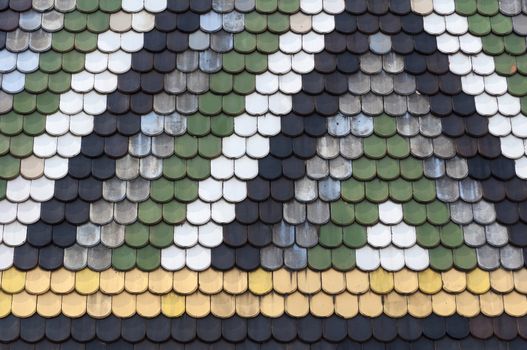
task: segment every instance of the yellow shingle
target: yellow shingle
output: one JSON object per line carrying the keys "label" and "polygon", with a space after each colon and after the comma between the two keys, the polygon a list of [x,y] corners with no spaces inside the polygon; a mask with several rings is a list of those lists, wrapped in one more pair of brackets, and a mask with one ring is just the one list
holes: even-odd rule
{"label": "yellow shingle", "polygon": [[419,285],[418,276],[416,272],[410,270],[405,268],[405,269],[393,274],[394,280],[394,288],[398,293],[405,294],[410,294],[415,292],[419,289]]}
{"label": "yellow shingle", "polygon": [[62,296],[49,292],[47,293],[43,294],[37,296],[36,312],[41,316],[49,318],[58,316],[62,310]]}
{"label": "yellow shingle", "polygon": [[163,314],[168,317],[179,317],[184,313],[185,309],[185,297],[176,294],[172,292],[161,297],[161,310]]}
{"label": "yellow shingle", "polygon": [[91,316],[95,318],[103,318],[109,316],[112,312],[112,297],[99,292],[88,296],[87,299],[87,313]]}
{"label": "yellow shingle", "polygon": [[249,290],[253,293],[257,295],[263,295],[271,291],[273,287],[272,273],[260,268],[256,270],[248,273]]}
{"label": "yellow shingle", "polygon": [[242,294],[247,290],[248,286],[248,280],[247,273],[237,269],[233,269],[223,273],[223,285],[225,291],[231,294]]}
{"label": "yellow shingle", "polygon": [[354,317],[358,314],[358,297],[349,293],[345,292],[336,296],[335,297],[335,313],[340,316],[345,318],[349,318]]}
{"label": "yellow shingle", "polygon": [[211,296],[211,312],[214,316],[222,318],[226,318],[230,317],[234,315],[236,311],[235,296],[224,292],[222,292]]}
{"label": "yellow shingle", "polygon": [[275,291],[281,294],[290,294],[297,290],[297,273],[288,271],[284,269],[281,269],[273,272],[273,283]]}
{"label": "yellow shingle", "polygon": [[338,271],[331,269],[321,273],[322,290],[329,294],[334,295],[339,294],[346,290],[346,284],[345,275]]}
{"label": "yellow shingle", "polygon": [[140,294],[145,292],[148,288],[148,274],[145,273],[138,269],[134,269],[125,273],[124,282],[124,287],[126,291],[132,294]]}
{"label": "yellow shingle", "polygon": [[504,309],[506,313],[510,315],[515,317],[519,317],[523,316],[527,314],[527,297],[514,291],[510,293],[503,296]]}
{"label": "yellow shingle", "polygon": [[480,310],[483,314],[487,316],[492,316],[490,317],[501,315],[504,311],[503,300],[502,296],[495,293],[490,291],[480,296]]}
{"label": "yellow shingle", "polygon": [[453,293],[459,293],[464,291],[466,287],[467,280],[466,279],[466,274],[460,271],[453,269],[447,271],[442,273],[443,290]]}
{"label": "yellow shingle", "polygon": [[88,269],[84,269],[79,271],[75,274],[75,289],[78,293],[86,295],[96,293],[99,289],[99,273]]}
{"label": "yellow shingle", "polygon": [[157,316],[161,313],[161,296],[157,295],[147,292],[137,295],[137,314],[143,317],[150,318]]}
{"label": "yellow shingle", "polygon": [[55,271],[51,274],[51,278],[50,287],[53,292],[59,294],[67,294],[73,291],[75,287],[75,272],[69,271],[63,268]]}
{"label": "yellow shingle", "polygon": [[112,294],[110,295],[121,293],[124,289],[125,285],[124,280],[125,282],[125,273],[123,272],[111,269],[112,270],[106,270],[100,273],[100,290],[106,294]]}
{"label": "yellow shingle", "polygon": [[309,302],[308,297],[298,292],[296,292],[286,297],[285,303],[285,310],[287,314],[293,317],[302,317],[306,316],[309,312]]}
{"label": "yellow shingle", "polygon": [[205,294],[215,294],[220,292],[223,288],[223,274],[221,271],[217,271],[210,269],[200,272],[198,279],[199,290]]}
{"label": "yellow shingle", "polygon": [[495,291],[501,293],[506,293],[511,292],[514,288],[514,280],[513,275],[511,271],[503,270],[504,269],[500,269],[490,272],[490,278],[491,288]]}
{"label": "yellow shingle", "polygon": [[13,268],[3,271],[1,282],[1,286],[3,291],[9,294],[13,294],[18,293],[24,290],[26,281],[26,273]]}
{"label": "yellow shingle", "polygon": [[478,268],[466,274],[467,289],[471,292],[477,294],[482,294],[487,292],[490,288],[490,277],[489,273]]}
{"label": "yellow shingle", "polygon": [[359,312],[363,315],[370,317],[375,317],[379,316],[383,313],[383,309],[382,300],[381,296],[372,292],[368,292],[359,296]]}
{"label": "yellow shingle", "polygon": [[12,295],[8,294],[6,294],[0,291],[0,318],[4,317],[11,313],[12,301]]}
{"label": "yellow shingle", "polygon": [[378,269],[370,273],[369,278],[370,276],[370,287],[373,292],[380,294],[386,294],[392,291],[394,285],[393,278],[393,274],[383,269]]}
{"label": "yellow shingle", "polygon": [[479,296],[470,293],[465,291],[455,296],[456,302],[456,310],[458,314],[467,317],[474,317],[479,313],[480,309],[480,303]]}
{"label": "yellow shingle", "polygon": [[264,316],[275,318],[281,316],[284,312],[285,308],[285,304],[284,297],[276,293],[270,293],[260,298],[260,304],[261,312]]}
{"label": "yellow shingle", "polygon": [[254,317],[258,315],[260,311],[260,307],[259,298],[247,292],[246,293],[236,296],[236,311],[239,316],[244,317]]}
{"label": "yellow shingle", "polygon": [[428,294],[434,294],[438,292],[442,289],[442,279],[440,274],[430,269],[426,269],[418,274],[419,288],[423,293]]}
{"label": "yellow shingle", "polygon": [[210,296],[205,295],[199,292],[196,292],[192,294],[187,296],[186,295],[185,304],[187,314],[191,316],[200,318],[205,316],[209,314],[210,310]]}
{"label": "yellow shingle", "polygon": [[432,309],[435,314],[442,316],[448,316],[453,315],[456,311],[456,300],[454,295],[448,293],[441,291],[436,294],[431,296],[432,300]]}
{"label": "yellow shingle", "polygon": [[198,274],[195,272],[185,268],[175,272],[173,276],[173,289],[177,292],[183,294],[191,294],[195,292],[198,288]]}
{"label": "yellow shingle", "polygon": [[348,291],[354,294],[361,294],[366,293],[369,289],[370,285],[369,284],[369,278],[368,273],[356,269],[346,273],[346,283]]}
{"label": "yellow shingle", "polygon": [[334,313],[334,306],[333,297],[322,292],[316,294],[311,297],[310,304],[310,310],[313,315],[320,317],[328,317]]}
{"label": "yellow shingle", "polygon": [[47,292],[50,288],[50,283],[51,275],[50,271],[45,271],[39,268],[35,269],[27,272],[26,275],[25,288],[28,293],[35,294],[42,294]]}
{"label": "yellow shingle", "polygon": [[384,313],[389,316],[396,318],[404,316],[408,311],[408,305],[406,296],[399,294],[395,292],[391,292],[383,296]]}
{"label": "yellow shingle", "polygon": [[136,295],[131,294],[124,292],[117,295],[112,296],[112,311],[114,315],[118,317],[125,318],[130,317],[135,314],[136,310]]}
{"label": "yellow shingle", "polygon": [[418,292],[407,297],[408,307],[408,313],[415,317],[422,318],[428,316],[432,313],[432,296]]}
{"label": "yellow shingle", "polygon": [[71,293],[69,294],[63,295],[62,300],[62,313],[67,316],[73,318],[78,318],[86,313],[87,303],[87,297],[76,293]]}
{"label": "yellow shingle", "polygon": [[297,272],[297,278],[298,290],[306,294],[313,294],[319,292],[321,289],[321,282],[320,273],[310,270],[303,270]]}
{"label": "yellow shingle", "polygon": [[29,294],[23,290],[22,292],[12,295],[12,304],[11,306],[13,315],[24,318],[28,317],[32,315],[36,312],[36,308],[37,296]]}

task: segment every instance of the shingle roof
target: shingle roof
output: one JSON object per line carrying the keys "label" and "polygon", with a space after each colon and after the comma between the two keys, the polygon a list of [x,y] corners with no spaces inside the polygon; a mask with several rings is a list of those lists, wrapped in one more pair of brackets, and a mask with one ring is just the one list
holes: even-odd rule
{"label": "shingle roof", "polygon": [[341,348],[478,347],[519,349],[525,347],[527,304],[527,143],[527,4],[519,0],[0,0],[0,343],[18,348],[33,342],[48,347],[111,346],[203,348],[203,342],[222,348],[245,347]]}

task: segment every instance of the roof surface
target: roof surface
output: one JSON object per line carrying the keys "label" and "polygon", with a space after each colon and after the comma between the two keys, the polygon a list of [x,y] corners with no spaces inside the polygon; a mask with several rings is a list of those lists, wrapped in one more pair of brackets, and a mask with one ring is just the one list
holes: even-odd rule
{"label": "roof surface", "polygon": [[153,348],[290,349],[525,349],[527,345],[527,137],[527,1],[517,0],[0,0],[0,348],[90,348],[149,349]]}

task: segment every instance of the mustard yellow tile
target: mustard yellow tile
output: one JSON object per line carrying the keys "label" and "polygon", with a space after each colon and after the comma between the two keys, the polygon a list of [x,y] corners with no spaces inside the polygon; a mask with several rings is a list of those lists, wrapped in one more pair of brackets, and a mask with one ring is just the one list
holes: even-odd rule
{"label": "mustard yellow tile", "polygon": [[369,274],[370,280],[370,287],[373,292],[380,294],[386,294],[392,291],[394,286],[393,278],[393,274],[383,269],[378,269],[373,271]]}
{"label": "mustard yellow tile", "polygon": [[248,292],[243,294],[236,296],[236,313],[241,317],[254,317],[258,315],[260,311],[260,298]]}
{"label": "mustard yellow tile", "polygon": [[333,269],[321,272],[322,290],[331,295],[339,294],[346,290],[346,281],[344,273],[338,271]]}
{"label": "mustard yellow tile", "polygon": [[198,275],[197,273],[186,268],[183,269],[175,272],[173,277],[174,281],[173,289],[178,293],[183,294],[191,294],[198,290]]}
{"label": "mustard yellow tile", "polygon": [[20,292],[24,290],[25,284],[26,272],[20,271],[15,268],[11,268],[2,272],[2,276],[1,285],[2,290],[6,293],[11,294],[15,294]]}
{"label": "mustard yellow tile", "polygon": [[441,316],[448,316],[453,315],[456,311],[456,300],[454,295],[442,291],[432,296],[432,308],[434,313]]}
{"label": "mustard yellow tile", "polygon": [[516,317],[520,317],[526,315],[527,311],[527,297],[514,291],[508,294],[504,295],[503,296],[504,309],[507,314]]}
{"label": "mustard yellow tile", "polygon": [[310,297],[310,310],[311,314],[320,317],[327,317],[331,316],[334,312],[334,307],[333,296],[320,292]]}
{"label": "mustard yellow tile", "polygon": [[120,293],[124,291],[125,285],[125,272],[119,271],[113,269],[109,269],[104,271],[100,273],[100,290],[106,294],[112,295]]}
{"label": "mustard yellow tile", "polygon": [[223,287],[225,291],[231,294],[241,294],[247,291],[248,285],[248,280],[247,273],[238,269],[231,269],[223,273]]}
{"label": "mustard yellow tile", "polygon": [[75,290],[79,293],[84,295],[93,294],[99,290],[99,273],[86,268],[75,273]]}
{"label": "mustard yellow tile", "polygon": [[124,282],[124,287],[126,291],[132,294],[137,294],[144,293],[148,288],[148,276],[149,275],[138,269],[134,269],[125,273]]}
{"label": "mustard yellow tile", "polygon": [[370,291],[364,294],[359,296],[359,311],[362,315],[370,317],[376,317],[382,314],[383,310],[382,300],[381,296]]}
{"label": "mustard yellow tile", "polygon": [[273,292],[268,294],[261,297],[260,300],[260,310],[263,315],[268,317],[275,318],[280,316],[284,313],[285,309],[285,301],[283,296]]}
{"label": "mustard yellow tile", "polygon": [[297,272],[297,280],[298,290],[303,293],[308,294],[315,294],[321,290],[321,282],[320,273],[310,270],[303,270]]}
{"label": "mustard yellow tile", "polygon": [[344,318],[348,318],[355,317],[358,313],[358,298],[357,296],[347,292],[345,292],[335,296],[335,314],[336,314]]}
{"label": "mustard yellow tile", "polygon": [[74,292],[70,293],[62,296],[62,312],[65,316],[73,318],[78,318],[86,313],[87,303],[87,297]]}
{"label": "mustard yellow tile", "polygon": [[186,296],[186,311],[190,316],[199,318],[208,315],[210,312],[210,296],[197,292],[193,293],[193,294]]}
{"label": "mustard yellow tile", "polygon": [[359,269],[355,269],[346,273],[346,285],[348,291],[354,294],[362,294],[367,292],[370,288],[369,277],[368,273],[359,270]]}
{"label": "mustard yellow tile", "polygon": [[209,294],[215,294],[220,292],[223,288],[223,273],[220,271],[216,271],[212,269],[208,269],[199,273],[198,279],[199,289],[202,293]]}
{"label": "mustard yellow tile", "polygon": [[502,314],[504,311],[503,299],[502,296],[495,293],[491,291],[487,292],[487,293],[480,295],[480,306],[481,312],[485,315],[490,317],[494,317]]}
{"label": "mustard yellow tile", "polygon": [[447,271],[442,273],[443,288],[446,292],[455,293],[459,293],[463,292],[466,288],[466,273],[453,269]]}
{"label": "mustard yellow tile", "polygon": [[222,318],[226,318],[230,317],[234,315],[236,311],[235,296],[224,292],[223,292],[210,296],[211,304],[211,312],[214,316]]}
{"label": "mustard yellow tile", "polygon": [[491,288],[495,291],[499,293],[506,293],[511,292],[514,288],[514,280],[513,276],[512,271],[502,270],[504,269],[498,269],[490,272],[490,280]]}
{"label": "mustard yellow tile", "polygon": [[415,272],[405,268],[400,271],[393,274],[394,282],[394,288],[398,293],[403,294],[408,294],[415,293],[419,288],[418,274]]}
{"label": "mustard yellow tile", "polygon": [[475,294],[482,294],[487,292],[490,288],[490,277],[489,273],[478,268],[466,273],[467,290]]}
{"label": "mustard yellow tile", "polygon": [[42,294],[47,292],[50,288],[50,284],[51,274],[49,271],[45,271],[39,268],[37,268],[27,272],[26,275],[25,288],[28,293],[35,294]]}
{"label": "mustard yellow tile", "polygon": [[127,293],[128,292],[122,292],[122,293],[112,296],[112,313],[117,317],[125,318],[130,317],[136,313],[136,295]]}
{"label": "mustard yellow tile", "polygon": [[87,312],[91,317],[98,318],[104,318],[110,315],[112,311],[112,297],[101,292],[98,292],[87,296]]}
{"label": "mustard yellow tile", "polygon": [[302,294],[297,291],[287,296],[285,300],[285,312],[289,315],[293,317],[303,317],[309,314],[309,301],[307,296]]}
{"label": "mustard yellow tile", "polygon": [[408,305],[407,301],[406,296],[398,294],[397,292],[391,292],[383,296],[384,314],[388,315],[388,316],[396,318],[401,317],[407,314],[408,310]]}
{"label": "mustard yellow tile", "polygon": [[273,272],[273,285],[274,289],[277,293],[284,294],[291,294],[297,290],[297,273],[293,271],[288,271],[285,269],[281,269]]}
{"label": "mustard yellow tile", "polygon": [[519,293],[523,294],[527,294],[527,269],[523,268],[519,270],[514,272],[513,271],[514,287]]}
{"label": "mustard yellow tile", "polygon": [[11,306],[12,314],[18,317],[26,318],[32,315],[36,312],[36,303],[37,297],[36,295],[32,295],[24,291],[19,292],[21,293],[13,294],[12,297],[12,304]]}
{"label": "mustard yellow tile", "polygon": [[419,292],[415,293],[407,297],[408,309],[408,313],[417,318],[421,318],[429,316],[432,312],[432,296]]}
{"label": "mustard yellow tile", "polygon": [[161,312],[161,296],[157,295],[147,292],[137,295],[137,312],[140,316],[148,318],[152,318],[158,316]]}
{"label": "mustard yellow tile", "polygon": [[10,314],[11,313],[12,299],[12,295],[10,294],[5,294],[4,292],[0,291],[0,318],[4,317]]}
{"label": "mustard yellow tile", "polygon": [[273,288],[272,281],[272,273],[259,268],[256,270],[248,273],[249,290],[253,293],[257,295],[263,295],[270,292]]}
{"label": "mustard yellow tile", "polygon": [[456,303],[456,309],[458,314],[467,317],[473,317],[480,313],[480,305],[479,296],[470,293],[466,291],[462,292],[462,293],[455,295]]}
{"label": "mustard yellow tile", "polygon": [[161,297],[161,310],[163,314],[168,317],[178,317],[182,315],[185,311],[185,296],[180,296],[173,292],[169,293]]}
{"label": "mustard yellow tile", "polygon": [[427,269],[418,273],[419,288],[423,293],[428,294],[434,294],[438,292],[442,289],[442,282],[441,275],[431,269]]}
{"label": "mustard yellow tile", "polygon": [[149,282],[148,289],[151,293],[158,294],[165,294],[171,291],[173,287],[173,273],[159,268],[149,273]]}
{"label": "mustard yellow tile", "polygon": [[66,294],[70,293],[74,290],[75,286],[75,273],[62,268],[51,273],[51,278],[50,287],[53,292],[57,294]]}
{"label": "mustard yellow tile", "polygon": [[59,315],[62,310],[62,296],[51,292],[46,293],[37,296],[37,308],[36,310],[39,315],[48,318],[55,317]]}

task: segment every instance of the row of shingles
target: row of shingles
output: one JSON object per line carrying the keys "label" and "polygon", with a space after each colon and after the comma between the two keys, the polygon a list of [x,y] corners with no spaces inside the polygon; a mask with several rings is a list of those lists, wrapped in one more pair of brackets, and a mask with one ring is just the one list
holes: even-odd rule
{"label": "row of shingles", "polygon": [[[281,241],[282,244],[289,245],[293,244],[294,240],[294,227],[283,227],[288,225],[275,225],[274,236],[277,241]],[[267,259],[266,264],[270,268],[275,268],[283,263],[280,257],[281,251],[275,247],[268,247],[266,252],[269,256]],[[252,230],[247,231],[247,229],[242,227],[240,229],[239,225],[235,225],[232,236],[235,237],[241,237],[242,239],[237,241],[233,241],[234,245],[239,244],[237,245],[244,244],[247,239],[247,233],[248,231],[250,236],[251,231],[257,232],[262,230],[263,225],[258,225]],[[368,31],[368,30],[372,33],[376,32],[379,29],[374,27],[376,27],[375,21],[368,21],[357,21],[358,23],[362,23],[362,31]],[[264,200],[268,195],[269,189],[266,189],[266,184],[264,180],[263,182],[257,183],[254,186],[257,191],[259,186],[260,193],[255,192],[256,195],[263,196]],[[277,142],[278,147],[275,147],[280,150],[284,149],[286,153],[287,150],[294,151],[291,140],[289,140],[289,146],[287,141],[282,139]],[[309,230],[302,226],[299,230],[300,236],[299,241],[305,241],[306,233],[312,237],[314,233],[313,229]],[[475,257],[468,262],[464,262],[461,257],[465,254],[466,250],[459,252],[460,257],[456,259],[461,265],[465,264],[467,265],[474,266],[475,262]],[[331,85],[329,89],[335,92],[334,89],[338,89],[339,84],[335,84],[335,78],[339,74],[335,74],[327,81],[331,81],[334,84],[326,84],[326,86]],[[333,51],[337,47],[343,43],[339,43],[338,36],[333,35],[331,42],[332,47]],[[276,210],[275,215],[278,219],[275,218],[270,221],[275,220],[274,222],[270,222],[271,224],[278,223],[281,218],[282,212],[281,210]],[[326,255],[323,257],[325,268],[329,267],[330,262],[331,258],[326,254],[323,254]],[[282,196],[286,196],[292,193],[292,191],[276,191],[277,197]],[[347,258],[347,262],[343,262],[342,266],[350,263],[349,255],[345,253],[341,255],[342,259]],[[295,259],[302,262],[296,268],[300,267],[305,266],[306,262],[305,255],[302,260]],[[355,23],[351,19],[347,24],[345,20],[339,23],[343,26],[349,26],[349,23]],[[252,214],[252,218],[248,221],[250,222],[255,220],[254,216],[255,210],[249,210],[248,212]],[[258,260],[256,256],[252,261],[252,265],[256,266]],[[346,91],[347,83],[346,79],[342,85],[344,85],[343,92]],[[319,96],[320,99],[328,98],[329,99],[332,97],[328,94],[324,97]],[[426,38],[421,38],[421,46],[425,45],[424,40],[425,42]],[[437,266],[441,265],[444,266],[449,264],[448,262],[442,262]],[[268,237],[271,230],[268,226],[266,230]],[[310,148],[305,146],[304,151],[309,152]],[[263,240],[263,244],[268,244],[269,240]],[[297,214],[306,215],[299,212],[295,213],[292,209],[291,212]],[[316,77],[314,77],[314,82],[313,86],[316,86]],[[354,29],[347,27],[346,30],[351,31]],[[366,39],[366,51],[368,47],[367,38]],[[231,253],[231,264],[234,256]],[[327,114],[335,113],[338,111],[332,111]],[[385,21],[380,23],[390,23],[390,21]],[[273,151],[272,143],[271,143],[271,154]],[[252,237],[258,237],[253,232]],[[450,261],[450,267],[452,263],[452,256]],[[364,10],[358,9],[359,13]],[[391,19],[392,25],[395,20]],[[288,155],[286,154],[281,157],[287,157]],[[406,11],[409,11],[409,7],[408,5]],[[384,38],[380,38],[381,41],[386,39]],[[404,45],[400,46],[399,45],[396,47],[404,47]],[[320,69],[321,70],[325,69],[322,66]],[[333,105],[334,106],[338,105],[335,102]],[[404,5],[398,5],[404,8]],[[369,106],[362,106],[366,108]],[[293,182],[289,180],[290,184]],[[286,186],[283,188],[287,190]],[[320,60],[321,63],[324,60]],[[285,145],[287,147],[281,147]],[[311,147],[311,151],[312,149],[315,147]],[[329,220],[329,217],[325,219]],[[239,235],[241,231],[242,235]],[[311,93],[316,93],[315,91]],[[411,18],[408,19],[411,21]],[[319,266],[322,264],[318,264]],[[394,22],[397,23],[397,21]],[[287,140],[287,138],[284,139]],[[293,264],[293,262],[290,263]]]}
{"label": "row of shingles", "polygon": [[[82,115],[70,124],[70,117],[58,115],[50,120],[43,115],[56,112],[58,105],[58,94],[69,89],[69,75],[60,73],[61,70],[78,70],[84,68],[84,55],[78,52],[69,53],[56,51],[60,45],[56,31],[63,29],[59,33],[67,32],[63,24],[73,24],[78,18],[98,9],[98,2],[92,3],[68,1],[56,4],[43,2],[35,3],[32,10],[29,2],[27,11],[20,14],[8,13],[10,19],[16,27],[3,29],[12,30],[6,34],[12,37],[3,53],[8,56],[4,62],[14,62],[18,65],[4,68],[23,70],[18,66],[23,66],[29,69],[26,75],[16,81],[22,85],[13,92],[20,92],[12,97],[13,104],[13,110],[9,112],[10,105],[3,117],[2,133],[6,136],[4,141],[9,147],[8,154],[2,157],[3,171],[2,177],[10,180],[6,189],[8,200],[4,200],[4,221],[9,222],[18,219],[9,225],[17,228],[16,232],[4,236],[4,242],[11,246],[18,246],[26,240],[26,229],[17,222],[28,224],[38,221],[40,202],[47,200],[53,185],[53,180],[62,177],[67,169],[67,158],[76,154],[80,147],[80,135],[92,130],[81,130],[85,127],[90,129],[91,117]],[[13,260],[13,249],[3,245],[2,266],[12,265]],[[104,18],[109,18],[107,13],[98,11],[98,21],[92,21],[93,26],[91,30],[104,30]],[[43,72],[52,64],[54,72],[59,71],[51,80]],[[103,4],[103,10],[109,12],[115,10],[116,1]],[[31,204],[33,208],[29,217],[26,208]],[[34,39],[42,43],[32,43]],[[26,64],[33,65],[30,70]]]}
{"label": "row of shingles", "polygon": [[[523,187],[523,181],[516,176],[514,160],[510,159],[509,154],[523,152],[523,141],[518,149],[518,143],[509,143],[489,133],[492,124],[504,122],[502,116],[490,118],[481,117],[498,113],[505,115],[516,114],[520,112],[519,102],[499,86],[506,86],[504,78],[495,74],[493,62],[489,62],[485,53],[480,53],[483,46],[480,39],[466,32],[467,29],[473,34],[477,34],[479,30],[476,19],[468,20],[452,12],[456,9],[462,14],[475,4],[468,3],[464,4],[450,4],[435,14],[426,17],[427,31],[431,31],[435,36],[443,33],[442,45],[457,48],[449,57],[451,70],[457,75],[462,76],[459,85],[463,92],[454,99],[451,107],[445,109],[437,104],[434,112],[442,116],[443,132],[451,137],[455,142],[458,155],[467,159],[469,176],[479,182],[483,199],[495,207],[496,215],[495,220],[500,224],[507,227],[508,235],[506,240],[502,231],[498,236],[492,227],[466,232],[466,239],[476,242],[485,240],[494,242],[497,237],[502,244],[509,243],[499,250],[490,245],[484,246],[477,250],[480,266],[493,269],[501,264],[514,268],[523,265],[523,254],[520,248],[524,246],[521,230],[522,224],[520,220],[518,207],[525,199],[523,192],[517,190]],[[498,10],[498,3],[493,1],[479,7],[482,12]],[[496,22],[501,22],[496,29],[500,28],[510,18],[501,16]],[[422,9],[423,14],[430,13],[433,9]],[[466,28],[465,33],[456,31],[460,28]],[[498,108],[493,112],[492,101]],[[446,29],[453,35],[443,34]],[[489,125],[493,118],[500,119]],[[441,25],[443,20],[443,30],[437,30]],[[437,100],[445,101],[445,95]],[[456,21],[449,21],[448,18],[456,18]],[[463,47],[462,43],[472,43]],[[482,91],[487,90],[490,94]],[[457,22],[457,26],[452,25]]]}
{"label": "row of shingles", "polygon": [[305,347],[309,344],[333,347],[338,344],[343,347],[354,348],[373,349],[383,343],[389,346],[417,346],[421,349],[432,349],[436,346],[460,346],[464,349],[475,349],[485,342],[495,346],[508,345],[510,349],[520,349],[525,345],[526,327],[524,318],[515,319],[508,316],[493,318],[482,316],[474,318],[465,318],[457,316],[445,317],[430,316],[421,320],[410,316],[395,319],[384,316],[369,318],[360,316],[347,320],[335,316],[323,319],[310,316],[300,319],[285,316],[273,319],[260,316],[250,319],[235,317],[223,320],[212,316],[197,319],[186,316],[172,319],[161,316],[151,319],[145,319],[138,316],[121,319],[112,316],[97,320],[88,316],[72,319],[63,316],[47,319],[37,316],[24,319],[9,316],[1,320],[0,340],[5,343],[24,345],[28,343],[42,345],[48,343],[61,344],[63,349],[78,348],[83,346],[112,344],[131,347],[135,343],[137,348],[152,348],[168,341],[171,346],[177,346],[183,343],[190,343],[191,348],[198,348],[205,343],[215,343],[223,348],[234,348],[235,344],[273,349],[288,345]]}

